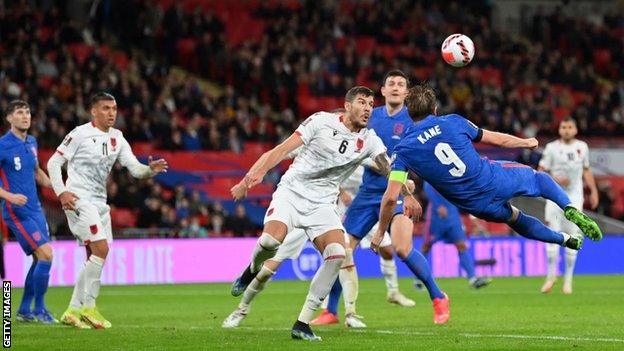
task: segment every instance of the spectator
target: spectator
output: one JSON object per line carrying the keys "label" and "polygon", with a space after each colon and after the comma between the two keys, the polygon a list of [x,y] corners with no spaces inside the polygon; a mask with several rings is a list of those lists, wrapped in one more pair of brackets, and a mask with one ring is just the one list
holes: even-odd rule
{"label": "spectator", "polygon": [[235,213],[227,218],[224,226],[226,231],[231,231],[235,237],[256,236],[259,227],[248,218],[246,212],[244,205],[238,204],[235,209]]}

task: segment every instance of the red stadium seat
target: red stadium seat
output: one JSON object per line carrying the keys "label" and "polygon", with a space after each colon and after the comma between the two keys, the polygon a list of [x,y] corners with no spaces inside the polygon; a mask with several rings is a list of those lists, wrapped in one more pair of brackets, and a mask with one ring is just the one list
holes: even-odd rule
{"label": "red stadium seat", "polygon": [[136,227],[137,219],[137,215],[132,209],[119,208],[111,207],[111,214],[113,229],[120,229],[132,227]]}

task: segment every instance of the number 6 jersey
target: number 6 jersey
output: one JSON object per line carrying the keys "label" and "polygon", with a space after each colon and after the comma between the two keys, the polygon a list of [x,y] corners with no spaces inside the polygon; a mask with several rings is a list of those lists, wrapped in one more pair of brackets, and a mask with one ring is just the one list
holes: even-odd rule
{"label": "number 6 jersey", "polygon": [[373,158],[387,151],[381,140],[374,131],[364,128],[358,132],[351,132],[342,122],[343,116],[325,112],[318,112],[306,119],[294,132],[301,137],[305,146],[282,178],[278,186],[288,188],[311,202],[320,203],[335,203],[339,192],[339,185],[348,178],[362,161],[370,157]]}
{"label": "number 6 jersey", "polygon": [[107,196],[106,185],[109,174],[114,164],[118,160],[125,167],[139,162],[132,152],[131,148],[120,130],[111,127],[107,133],[97,129],[93,123],[89,123],[78,126],[67,135],[56,151],[67,160],[67,171],[68,177],[65,185],[67,190],[77,195],[80,200],[94,200],[106,202]]}

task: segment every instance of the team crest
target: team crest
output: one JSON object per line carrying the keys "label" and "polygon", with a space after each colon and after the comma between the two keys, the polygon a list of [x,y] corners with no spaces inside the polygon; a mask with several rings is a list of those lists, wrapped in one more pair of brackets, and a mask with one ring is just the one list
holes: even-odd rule
{"label": "team crest", "polygon": [[356,142],[356,152],[360,152],[364,145],[364,140],[360,138],[358,138]]}
{"label": "team crest", "polygon": [[398,123],[394,124],[394,135],[401,135],[403,133],[404,129],[404,124],[402,123]]}
{"label": "team crest", "polygon": [[111,142],[112,150],[115,151],[116,149],[117,141],[116,143],[116,138],[111,138]]}
{"label": "team crest", "polygon": [[41,235],[39,231],[37,231],[33,233],[33,238],[36,242],[37,241],[41,240]]}

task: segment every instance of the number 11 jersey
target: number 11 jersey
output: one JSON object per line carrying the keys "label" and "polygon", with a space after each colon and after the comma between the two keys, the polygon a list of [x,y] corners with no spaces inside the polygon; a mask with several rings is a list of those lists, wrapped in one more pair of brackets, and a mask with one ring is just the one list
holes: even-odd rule
{"label": "number 11 jersey", "polygon": [[473,142],[480,142],[483,131],[468,120],[457,114],[451,114],[442,116],[435,116],[431,115],[410,127],[403,136],[403,140],[395,147],[395,160],[393,164],[393,170],[402,171],[413,171],[429,183],[447,199],[458,205],[466,205],[472,207],[481,202],[488,204],[496,194],[496,189],[494,173],[491,162],[487,159],[480,156],[474,147]]}

